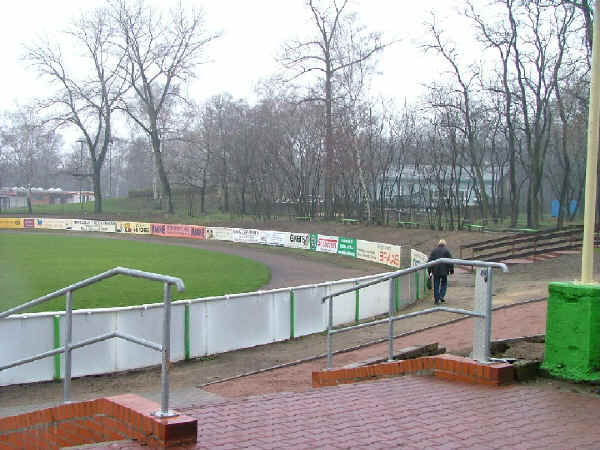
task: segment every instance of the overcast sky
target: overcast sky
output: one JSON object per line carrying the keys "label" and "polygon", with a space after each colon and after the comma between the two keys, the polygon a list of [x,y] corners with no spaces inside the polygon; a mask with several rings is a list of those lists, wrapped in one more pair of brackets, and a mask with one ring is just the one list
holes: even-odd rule
{"label": "overcast sky", "polygon": [[[246,98],[252,102],[256,82],[274,73],[280,68],[274,59],[284,40],[305,35],[311,30],[303,0],[187,0],[204,8],[207,28],[224,32],[222,37],[211,45],[209,56],[213,62],[199,67],[197,80],[191,86],[191,93],[199,99],[227,91],[235,98]],[[417,47],[424,39],[423,21],[429,20],[432,9],[441,17],[452,16],[457,7],[465,3],[460,0],[417,1],[413,0],[354,0],[349,8],[359,13],[359,22],[365,25],[369,31],[381,31],[386,39],[401,39],[401,42],[388,49],[380,56],[379,73],[374,83],[375,94],[403,101],[405,97],[413,98],[421,91],[421,82],[429,81],[445,68],[437,58],[425,54]],[[3,9],[0,15],[0,33],[3,69],[0,73],[0,109],[10,109],[17,102],[25,105],[32,97],[44,95],[45,85],[21,62],[22,45],[41,35],[64,29],[70,19],[81,11],[103,4],[96,0],[17,0],[3,3]],[[468,40],[464,28],[451,23],[447,26],[458,42]],[[164,0],[155,4],[164,5],[168,2]]]}

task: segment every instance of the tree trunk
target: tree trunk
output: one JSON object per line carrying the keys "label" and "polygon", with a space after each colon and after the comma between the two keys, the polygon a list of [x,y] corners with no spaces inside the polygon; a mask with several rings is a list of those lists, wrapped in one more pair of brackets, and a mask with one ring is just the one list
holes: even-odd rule
{"label": "tree trunk", "polygon": [[93,163],[93,178],[94,200],[94,213],[101,213],[103,209],[102,208],[102,198],[100,177],[101,175],[100,167],[98,163]]}
{"label": "tree trunk", "polygon": [[26,199],[28,211],[29,215],[33,213],[32,209],[31,194],[31,188],[29,188],[28,191]]}
{"label": "tree trunk", "polygon": [[162,160],[162,156],[160,152],[157,152],[156,164],[159,176],[161,183],[162,191],[163,195],[166,195],[168,202],[168,213],[173,215],[174,211],[174,206],[172,197],[172,193],[170,185],[164,165]]}
{"label": "tree trunk", "polygon": [[326,162],[324,204],[326,217],[331,218],[334,216],[333,188],[333,170],[334,165],[332,135],[333,122],[332,117],[332,76],[329,59],[327,59],[327,64],[325,84],[325,109],[326,107],[325,118],[325,144]]}

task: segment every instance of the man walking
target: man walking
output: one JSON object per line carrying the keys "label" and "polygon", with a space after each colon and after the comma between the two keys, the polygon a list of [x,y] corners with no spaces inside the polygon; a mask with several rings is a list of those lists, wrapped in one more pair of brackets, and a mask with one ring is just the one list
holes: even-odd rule
{"label": "man walking", "polygon": [[[442,263],[428,268],[429,275],[433,274],[434,300],[435,304],[445,303],[445,296],[447,288],[447,276],[454,273],[454,268],[453,264]],[[433,249],[429,257],[428,262],[443,258],[452,258],[451,252],[447,249],[445,240],[441,239],[439,242],[437,247]]]}

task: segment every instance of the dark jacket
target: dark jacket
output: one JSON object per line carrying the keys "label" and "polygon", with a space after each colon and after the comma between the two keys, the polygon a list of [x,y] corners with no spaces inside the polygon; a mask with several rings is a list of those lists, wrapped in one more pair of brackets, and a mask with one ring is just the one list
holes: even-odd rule
{"label": "dark jacket", "polygon": [[[428,268],[429,274],[433,273],[434,277],[439,277],[446,276],[454,273],[454,268],[453,264],[439,264],[432,267]],[[439,245],[434,249],[433,249],[429,257],[428,262],[433,261],[437,259],[444,258],[453,258],[450,252],[445,245]]]}

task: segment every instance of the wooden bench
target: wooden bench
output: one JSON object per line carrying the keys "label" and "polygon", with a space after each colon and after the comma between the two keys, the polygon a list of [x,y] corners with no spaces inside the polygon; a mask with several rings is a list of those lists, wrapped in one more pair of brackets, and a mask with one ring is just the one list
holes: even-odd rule
{"label": "wooden bench", "polygon": [[308,216],[305,216],[301,217],[296,217],[296,220],[303,221],[311,221],[312,219],[312,218]]}
{"label": "wooden bench", "polygon": [[345,223],[352,224],[356,224],[360,222],[358,219],[344,218],[340,220],[342,221],[340,222]]}
{"label": "wooden bench", "polygon": [[418,223],[409,221],[399,221],[397,222],[398,226],[399,226],[407,228],[419,228],[420,226]]}
{"label": "wooden bench", "polygon": [[527,228],[514,228],[509,230],[511,231],[525,233],[535,233],[541,230],[536,229],[528,228]]}
{"label": "wooden bench", "polygon": [[478,231],[483,232],[485,228],[486,227],[482,225],[470,224],[465,224],[464,226],[471,231]]}

